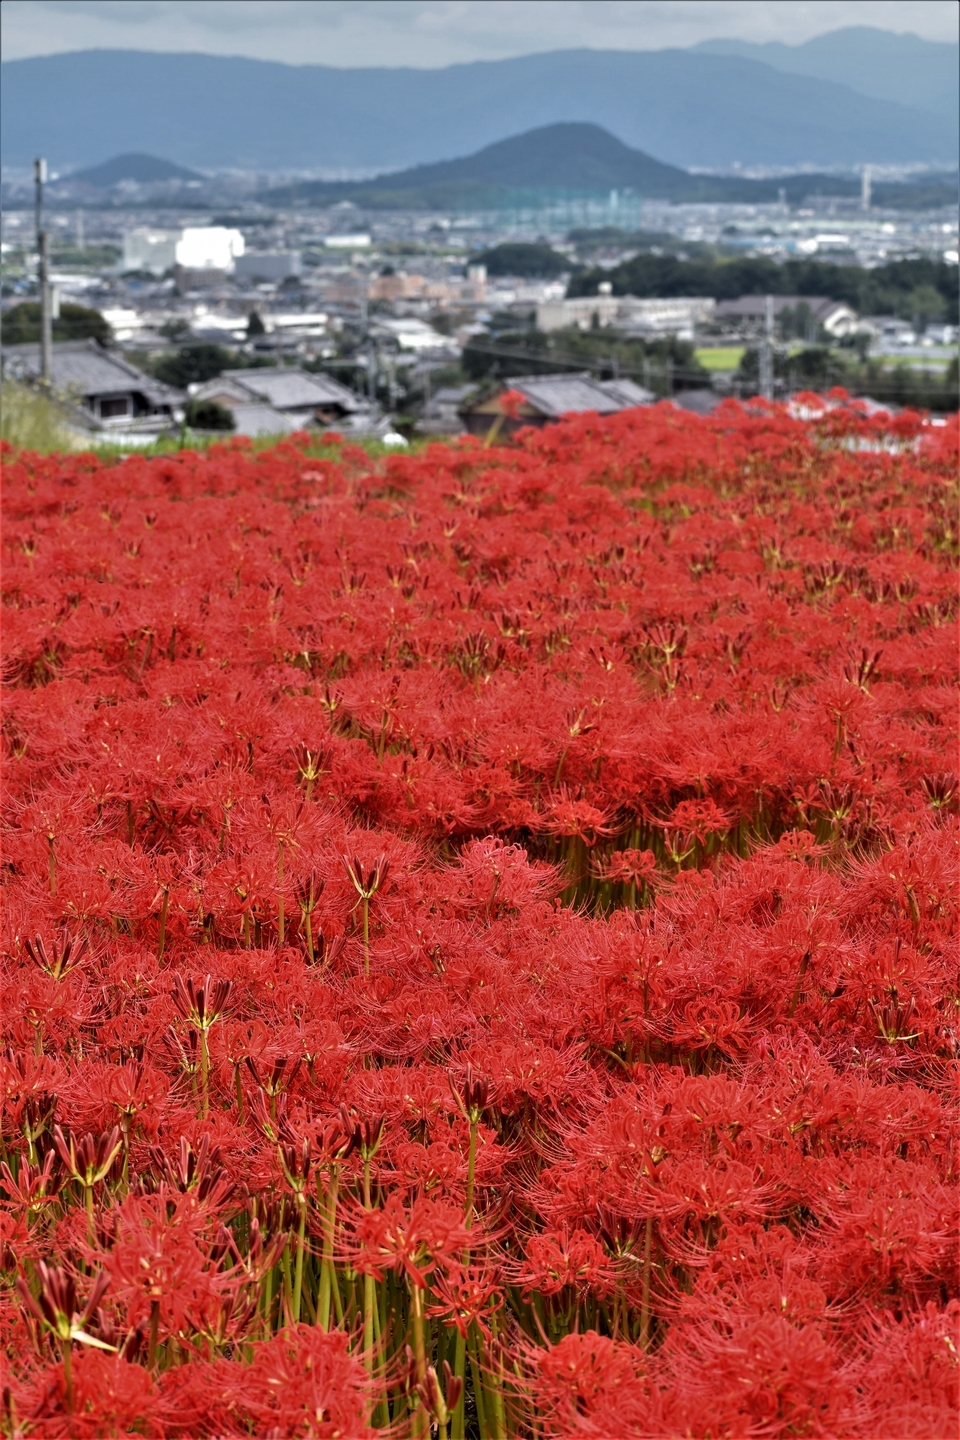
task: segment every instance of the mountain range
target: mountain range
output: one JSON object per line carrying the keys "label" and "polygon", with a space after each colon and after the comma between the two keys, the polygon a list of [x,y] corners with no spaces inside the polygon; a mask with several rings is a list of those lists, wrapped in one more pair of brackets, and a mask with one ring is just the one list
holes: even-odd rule
{"label": "mountain range", "polygon": [[[407,68],[343,69],[197,54],[96,49],[6,62],[0,68],[0,142],[5,165],[24,165],[41,153],[60,171],[93,165],[122,148],[164,155],[187,168],[306,171],[344,178],[438,162],[540,127],[574,121],[599,125],[668,165],[685,168],[852,166],[863,164],[956,163],[958,129],[946,113],[957,94],[942,78],[951,65],[957,75],[957,48],[856,27],[832,33],[821,47],[753,47],[750,53],[717,53],[716,48],[651,51],[568,50],[427,70]],[[902,49],[899,86],[885,84],[897,45]]]}
{"label": "mountain range", "polygon": [[898,34],[872,27],[855,26],[821,35],[793,47],[779,42],[756,44],[738,40],[710,40],[693,47],[698,52],[740,57],[763,63],[783,72],[805,75],[846,85],[860,94],[922,109],[939,115],[957,126],[960,61],[959,46],[927,41],[910,33]]}
{"label": "mountain range", "polygon": [[[850,196],[859,193],[860,181],[852,177],[805,173],[769,180],[697,174],[661,162],[625,144],[598,125],[573,122],[541,127],[493,144],[467,156],[357,181],[300,181],[293,185],[269,187],[259,198],[273,205],[300,203],[327,205],[347,201],[367,209],[432,209],[491,208],[542,201],[548,192],[564,195],[629,190],[644,198],[689,202],[758,203],[777,200],[781,190],[787,202],[796,203],[811,194]],[[924,204],[948,203],[957,190],[950,176],[929,176],[925,182]],[[879,203],[917,204],[907,185],[877,186]],[[941,189],[939,200],[925,193]]]}

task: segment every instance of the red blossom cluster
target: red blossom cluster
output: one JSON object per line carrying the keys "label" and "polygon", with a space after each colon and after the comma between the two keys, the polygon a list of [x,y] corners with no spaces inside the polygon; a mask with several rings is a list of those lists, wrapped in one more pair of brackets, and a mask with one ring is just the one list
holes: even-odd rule
{"label": "red blossom cluster", "polygon": [[5,1352],[0,1434],[21,1437],[473,1437],[942,1437],[956,1433],[956,1117],[948,1084],[957,1059],[955,682],[956,428],[812,404],[807,418],[729,403],[704,421],[663,406],[521,433],[509,448],[470,440],[379,460],[337,439],[108,463],[89,456],[4,455],[5,778],[0,1320]]}

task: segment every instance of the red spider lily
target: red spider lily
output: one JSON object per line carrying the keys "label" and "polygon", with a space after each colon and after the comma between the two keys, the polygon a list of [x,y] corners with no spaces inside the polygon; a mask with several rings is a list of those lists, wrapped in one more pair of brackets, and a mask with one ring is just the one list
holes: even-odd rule
{"label": "red spider lily", "polygon": [[123,1147],[122,1135],[119,1125],[99,1135],[87,1134],[78,1141],[72,1134],[65,1134],[59,1125],[53,1125],[52,1135],[56,1149],[68,1173],[78,1184],[81,1189],[87,1209],[91,1227],[93,1223],[93,1191],[107,1177]]}
{"label": "red spider lily", "polygon": [[37,1216],[56,1200],[59,1189],[63,1182],[63,1177],[54,1174],[54,1168],[58,1157],[56,1151],[52,1149],[47,1152],[42,1166],[33,1166],[27,1161],[21,1161],[16,1178],[5,1161],[0,1164],[0,1176],[7,1194],[7,1202],[12,1205],[19,1205],[24,1211]]}
{"label": "red spider lily", "polygon": [[355,1217],[353,1228],[356,1266],[362,1273],[371,1273],[381,1280],[386,1270],[396,1270],[421,1290],[426,1288],[428,1276],[437,1265],[449,1261],[455,1263],[470,1239],[470,1232],[465,1228],[458,1208],[451,1207],[442,1201],[418,1198],[407,1208],[397,1196],[390,1196],[381,1209],[364,1210]]}
{"label": "red spider lily", "polygon": [[459,1334],[465,1338],[472,1325],[476,1327],[486,1341],[490,1339],[489,1319],[492,1312],[498,1310],[502,1304],[502,1283],[494,1271],[482,1264],[465,1266],[449,1261],[444,1270],[434,1270],[430,1279],[430,1290],[436,1301],[425,1308],[427,1316],[443,1318],[444,1322],[455,1326]]}
{"label": "red spider lily", "polygon": [[211,1148],[209,1135],[204,1133],[195,1151],[186,1137],[181,1136],[177,1157],[171,1160],[159,1148],[153,1147],[150,1155],[163,1180],[172,1188],[183,1193],[193,1192],[201,1203],[208,1202],[213,1210],[233,1193],[235,1185],[220,1164],[222,1157],[219,1147]]}
{"label": "red spider lily", "polygon": [[60,1347],[64,1369],[67,1411],[73,1410],[73,1395],[71,1354],[73,1342],[109,1351],[112,1347],[87,1331],[86,1326],[95,1312],[109,1285],[109,1277],[101,1272],[95,1279],[83,1309],[79,1308],[75,1278],[60,1267],[38,1260],[36,1268],[40,1292],[35,1296],[22,1276],[17,1276],[17,1288],[27,1312],[40,1328],[52,1335]]}
{"label": "red spider lily", "polygon": [[602,1247],[592,1236],[581,1230],[576,1230],[572,1234],[564,1233],[555,1236],[546,1234],[534,1236],[528,1242],[521,1280],[527,1297],[535,1291],[547,1297],[554,1296],[569,1288],[581,1294],[591,1288],[603,1291],[613,1280],[614,1272]]}
{"label": "red spider lily", "polygon": [[[30,456],[4,449],[4,1050],[0,1058],[0,1259],[27,1282],[3,1312],[10,1367],[0,1417],[10,1434],[345,1435],[653,1436],[955,1433],[955,1108],[946,1080],[960,1050],[956,1000],[955,514],[956,424],[868,414],[840,394],[785,407],[727,402],[706,420],[663,406],[521,430],[522,413],[499,412],[489,437],[382,459],[339,441],[318,460],[306,434],[259,452],[241,442],[157,457]],[[52,1262],[78,1293],[53,1287],[43,1322],[38,1262]],[[111,1283],[87,1314],[85,1298],[101,1272]]]}
{"label": "red spider lily", "polygon": [[173,1002],[181,1015],[200,1031],[207,1031],[224,1012],[232,986],[232,981],[221,979],[214,981],[209,974],[204,981],[198,984],[191,978],[184,979],[179,973],[174,980]]}
{"label": "red spider lily", "polygon": [[652,851],[631,849],[622,851],[616,850],[604,861],[600,861],[594,871],[598,878],[608,881],[620,881],[635,885],[642,885],[650,882],[658,875],[656,859]]}
{"label": "red spider lily", "polygon": [[584,800],[576,800],[562,796],[552,804],[546,826],[554,834],[565,837],[578,837],[591,849],[603,837],[614,833],[607,822],[608,817]]}
{"label": "red spider lily", "polygon": [[526,403],[524,395],[518,390],[508,389],[499,396],[498,404],[502,413],[511,419],[517,418],[523,405]]}
{"label": "red spider lily", "polygon": [[59,980],[79,967],[89,956],[89,943],[86,937],[76,938],[64,931],[60,940],[52,945],[49,951],[42,937],[38,935],[32,942],[28,939],[24,941],[24,948],[32,960],[46,973]]}
{"label": "red spider lily", "polygon": [[719,809],[712,799],[701,801],[688,800],[680,802],[665,823],[665,829],[684,832],[693,836],[701,843],[713,834],[726,832],[730,827],[731,821],[729,816]]}

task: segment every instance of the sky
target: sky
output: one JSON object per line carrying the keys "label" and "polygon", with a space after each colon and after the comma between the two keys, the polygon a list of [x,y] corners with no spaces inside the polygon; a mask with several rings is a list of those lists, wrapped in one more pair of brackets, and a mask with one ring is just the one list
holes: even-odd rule
{"label": "sky", "polygon": [[123,48],[233,55],[303,64],[434,67],[576,47],[639,50],[692,45],[706,39],[735,38],[760,43],[772,40],[795,44],[845,25],[871,25],[898,32],[908,31],[929,40],[957,41],[959,11],[955,0],[763,0],[1,0],[0,41],[4,60],[93,48]]}

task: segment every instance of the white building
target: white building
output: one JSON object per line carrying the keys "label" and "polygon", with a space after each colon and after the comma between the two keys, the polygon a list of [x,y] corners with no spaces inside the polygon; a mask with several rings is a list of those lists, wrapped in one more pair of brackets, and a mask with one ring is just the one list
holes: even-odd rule
{"label": "white building", "polygon": [[161,275],[176,264],[176,246],[182,232],[144,227],[138,227],[123,235],[123,269],[148,271],[154,274]]}
{"label": "white building", "polygon": [[176,246],[176,263],[185,269],[196,270],[211,269],[232,272],[235,260],[244,255],[245,245],[243,236],[239,230],[220,226],[184,227]]}
{"label": "white building", "polygon": [[325,248],[340,250],[347,250],[351,251],[370,248],[373,239],[369,233],[344,233],[340,234],[328,234],[324,239]]}
{"label": "white building", "polygon": [[400,349],[418,352],[434,350],[439,352],[453,348],[450,338],[441,334],[423,320],[410,317],[392,318],[378,317],[375,327],[376,331],[385,332],[395,339]]}
{"label": "white building", "polygon": [[139,227],[123,236],[123,270],[146,270],[158,275],[177,265],[190,270],[210,269],[232,271],[236,260],[245,253],[244,238],[239,230],[218,226],[207,226],[168,230]]}
{"label": "white building", "polygon": [[712,321],[717,301],[708,297],[685,297],[639,298],[631,296],[613,296],[609,284],[603,284],[598,295],[546,301],[537,306],[537,327],[545,332],[575,326],[585,331],[595,325],[601,328],[613,327],[635,333],[692,335],[696,326]]}

